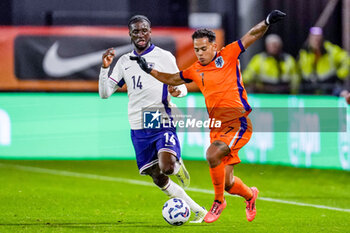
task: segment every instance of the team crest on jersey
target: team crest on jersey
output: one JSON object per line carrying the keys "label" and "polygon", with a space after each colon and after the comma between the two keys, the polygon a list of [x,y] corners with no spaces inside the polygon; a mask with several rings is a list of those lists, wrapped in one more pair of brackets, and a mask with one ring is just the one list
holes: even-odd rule
{"label": "team crest on jersey", "polygon": [[222,57],[222,56],[219,57],[215,59],[215,64],[217,68],[222,68],[224,65],[224,61]]}

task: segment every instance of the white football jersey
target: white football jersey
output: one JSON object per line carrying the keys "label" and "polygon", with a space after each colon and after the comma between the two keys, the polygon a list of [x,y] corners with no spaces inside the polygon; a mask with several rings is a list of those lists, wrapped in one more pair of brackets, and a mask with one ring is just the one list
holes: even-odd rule
{"label": "white football jersey", "polygon": [[[110,76],[108,77],[109,68],[101,68],[99,79],[99,93],[102,98],[107,98],[125,83],[127,86],[129,100],[128,107],[128,116],[131,129],[143,129],[143,123],[142,110],[145,108],[156,108],[160,107],[167,111],[176,106],[169,101],[171,96],[168,91],[167,85],[162,83],[142,70],[135,60],[130,60],[129,56],[137,56],[136,51],[131,52],[123,55],[117,62]],[[152,67],[159,71],[169,73],[175,73],[179,72],[175,58],[170,52],[162,49],[152,44],[148,49],[141,54]],[[187,89],[185,85],[180,85],[179,88],[181,92],[181,97],[187,95]],[[163,111],[162,114],[166,114]]]}

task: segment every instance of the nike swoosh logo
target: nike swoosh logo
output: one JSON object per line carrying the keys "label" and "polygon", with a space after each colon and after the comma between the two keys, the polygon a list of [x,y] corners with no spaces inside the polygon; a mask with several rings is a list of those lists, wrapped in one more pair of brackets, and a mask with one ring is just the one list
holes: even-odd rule
{"label": "nike swoosh logo", "polygon": [[128,70],[131,66],[127,67],[126,66],[125,70]]}
{"label": "nike swoosh logo", "polygon": [[[104,50],[98,51],[74,57],[67,58],[63,58],[58,55],[59,42],[57,40],[49,49],[45,55],[43,61],[43,70],[49,75],[53,77],[58,77],[56,78],[67,76],[83,70],[95,65],[102,63],[102,54],[106,51]],[[132,51],[133,48],[132,45],[122,45],[124,46],[119,46],[115,48],[116,56],[118,56],[126,53]]]}

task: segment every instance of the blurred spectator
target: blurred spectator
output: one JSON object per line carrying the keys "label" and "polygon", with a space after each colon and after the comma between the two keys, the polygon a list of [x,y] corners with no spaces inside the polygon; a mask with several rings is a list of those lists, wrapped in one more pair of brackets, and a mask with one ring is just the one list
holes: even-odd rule
{"label": "blurred spectator", "polygon": [[308,94],[328,94],[339,95],[343,88],[342,89],[343,82],[349,74],[350,66],[350,59],[349,54],[338,46],[328,41],[323,41],[323,32],[321,27],[311,27],[306,47],[300,50],[298,63],[302,77],[301,92]]}
{"label": "blurred spectator", "polygon": [[299,79],[297,71],[297,65],[295,59],[290,55],[282,51],[283,44],[281,38],[275,34],[269,34],[265,40],[265,45],[266,51],[255,55],[249,63],[243,74],[244,82],[248,89],[257,93],[272,93],[287,94],[291,93],[294,94],[297,92],[298,88]]}

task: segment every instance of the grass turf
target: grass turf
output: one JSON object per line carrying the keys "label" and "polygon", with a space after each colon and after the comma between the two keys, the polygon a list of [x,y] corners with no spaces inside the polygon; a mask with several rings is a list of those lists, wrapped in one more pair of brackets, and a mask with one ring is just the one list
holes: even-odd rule
{"label": "grass turf", "polygon": [[[242,198],[226,196],[228,205],[218,221],[211,224],[186,224],[180,227],[174,227],[167,224],[162,218],[161,209],[167,198],[159,189],[154,186],[131,184],[114,180],[108,180],[108,177],[114,177],[152,182],[150,178],[138,174],[135,161],[32,161],[0,160],[0,232],[348,232],[350,228],[350,212],[346,212],[258,200],[257,205],[258,215],[252,223],[247,222],[245,215],[245,205]],[[342,171],[307,169],[301,169],[277,166],[239,164],[235,169],[235,175],[241,177],[244,182],[251,186],[257,186],[260,190],[259,196],[298,202],[350,209],[350,173]],[[191,188],[213,190],[206,162],[186,161],[186,165],[191,175]],[[68,171],[85,174],[95,174],[103,177],[93,177],[87,178],[83,176],[74,177],[70,174],[50,174],[44,170],[40,172],[31,169],[25,170],[27,166]],[[192,191],[187,192],[197,203],[209,209],[212,203],[213,195]],[[12,166],[14,164],[26,167]]]}

